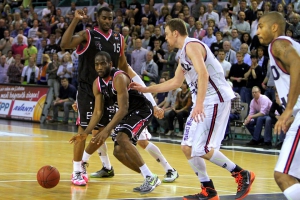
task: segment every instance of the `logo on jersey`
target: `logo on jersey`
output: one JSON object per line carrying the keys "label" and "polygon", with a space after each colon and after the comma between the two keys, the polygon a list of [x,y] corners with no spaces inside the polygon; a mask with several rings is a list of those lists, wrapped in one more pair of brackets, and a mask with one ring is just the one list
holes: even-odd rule
{"label": "logo on jersey", "polygon": [[181,63],[182,68],[186,71],[190,71],[192,68],[187,64],[185,64]]}
{"label": "logo on jersey", "polygon": [[95,44],[96,48],[100,50],[101,52],[102,50],[102,46],[100,42],[101,41],[96,41]]}

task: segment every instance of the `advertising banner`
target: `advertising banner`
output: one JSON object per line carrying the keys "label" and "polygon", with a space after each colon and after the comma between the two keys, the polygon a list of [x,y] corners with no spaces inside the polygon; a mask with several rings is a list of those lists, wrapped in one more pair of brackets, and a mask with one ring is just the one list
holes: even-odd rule
{"label": "advertising banner", "polygon": [[43,110],[49,88],[48,86],[40,86],[18,85],[8,85],[0,84],[0,117],[16,119],[27,120],[35,121],[40,122],[41,115]]}

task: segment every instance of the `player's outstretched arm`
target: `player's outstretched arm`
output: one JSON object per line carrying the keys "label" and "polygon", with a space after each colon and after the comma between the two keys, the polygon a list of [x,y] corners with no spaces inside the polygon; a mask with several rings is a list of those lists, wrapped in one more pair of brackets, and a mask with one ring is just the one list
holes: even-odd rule
{"label": "player's outstretched arm", "polygon": [[62,37],[61,44],[60,43],[61,48],[66,49],[71,49],[75,48],[80,44],[85,41],[87,41],[87,31],[85,30],[79,32],[74,35],[73,34],[78,23],[84,16],[86,14],[81,10],[77,10],[76,9],[74,18],[69,26],[65,32]]}
{"label": "player's outstretched arm", "polygon": [[90,121],[87,128],[86,128],[82,134],[78,134],[72,137],[69,142],[72,143],[86,139],[87,135],[92,132],[92,131],[96,126],[100,120],[103,115],[104,103],[103,97],[102,93],[99,92],[97,84],[97,79],[96,79],[93,84],[93,93],[95,97],[95,104],[93,113]]}
{"label": "player's outstretched arm", "polygon": [[289,41],[285,40],[283,40],[277,39],[279,40],[274,41],[272,45],[272,53],[274,56],[278,64],[279,63],[290,75],[290,88],[288,94],[288,100],[285,111],[283,113],[280,117],[275,125],[274,130],[275,133],[279,134],[281,130],[287,130],[287,122],[290,118],[292,116],[293,108],[295,105],[300,94],[300,81],[299,76],[300,78],[300,67],[298,66],[300,62],[300,57],[297,51],[296,50]]}

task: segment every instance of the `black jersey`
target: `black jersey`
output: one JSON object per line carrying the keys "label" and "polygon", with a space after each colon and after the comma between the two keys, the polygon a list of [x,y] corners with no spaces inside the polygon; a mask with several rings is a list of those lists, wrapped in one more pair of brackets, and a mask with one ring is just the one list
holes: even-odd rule
{"label": "black jersey", "polygon": [[95,55],[100,51],[105,51],[110,54],[113,65],[113,67],[118,67],[119,57],[125,52],[121,52],[123,36],[110,30],[107,35],[102,32],[97,28],[92,29],[90,32],[87,28],[86,30],[88,38],[85,46],[79,45],[76,51],[79,56],[78,61],[78,82],[84,82],[92,85],[94,80],[97,78],[97,74],[95,70]]}
{"label": "black jersey", "polygon": [[[106,80],[103,79],[99,77],[97,78],[98,86],[98,90],[103,94],[104,98],[104,106],[106,107],[113,106],[117,106],[117,92],[114,87],[113,85],[113,81],[116,75],[122,73],[123,73],[128,76],[128,78],[132,81],[129,76],[129,75],[124,72],[124,71],[116,69],[117,68],[112,68],[110,75],[110,77]],[[130,113],[141,107],[144,107],[146,102],[148,101],[143,94],[135,90],[128,89],[129,95],[129,104],[128,113]]]}

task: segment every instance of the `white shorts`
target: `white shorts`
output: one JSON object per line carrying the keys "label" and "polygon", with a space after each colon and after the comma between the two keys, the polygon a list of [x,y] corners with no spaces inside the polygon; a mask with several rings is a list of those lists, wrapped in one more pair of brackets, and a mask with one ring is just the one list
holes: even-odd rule
{"label": "white shorts", "polygon": [[299,179],[300,179],[300,111],[298,111],[298,112],[294,120],[294,121],[286,134],[286,136],[282,146],[278,160],[275,169],[275,171],[290,175]]}
{"label": "white shorts", "polygon": [[142,132],[140,134],[138,140],[150,140],[152,136],[147,129],[148,128],[144,128]]}
{"label": "white shorts", "polygon": [[192,151],[191,156],[193,157],[198,156],[202,156],[208,153],[211,149],[211,148],[215,149],[219,149],[221,145],[221,141],[223,140],[230,112],[231,106],[231,101],[225,101],[227,102],[210,105],[204,105],[204,111],[206,116],[203,122],[201,120],[198,124],[192,119],[190,114],[187,120],[181,145],[186,145],[192,147]]}

